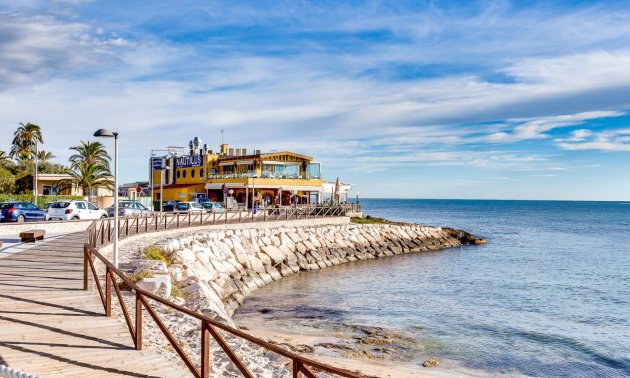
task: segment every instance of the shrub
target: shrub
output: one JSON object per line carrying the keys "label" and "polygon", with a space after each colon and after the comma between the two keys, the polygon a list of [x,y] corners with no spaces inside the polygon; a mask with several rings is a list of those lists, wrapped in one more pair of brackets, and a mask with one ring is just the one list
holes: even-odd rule
{"label": "shrub", "polygon": [[163,261],[168,267],[172,262],[169,255],[166,254],[163,250],[158,247],[154,245],[152,245],[145,248],[144,253],[144,257],[148,259],[159,260]]}
{"label": "shrub", "polygon": [[[38,196],[37,203],[36,205],[40,208],[43,208],[46,203],[64,199],[71,200],[84,200],[84,197],[80,196],[58,195],[48,195],[46,196]],[[0,194],[0,202],[16,201],[25,202],[33,202],[33,194]]]}
{"label": "shrub", "polygon": [[128,277],[134,282],[137,282],[143,279],[153,277],[153,272],[147,270],[136,273]]}
{"label": "shrub", "polygon": [[377,217],[373,217],[369,215],[366,216],[362,218],[360,217],[352,217],[351,220],[352,223],[363,224],[381,224],[400,225],[404,225],[408,223],[402,222],[398,222],[390,221],[386,219]]}
{"label": "shrub", "polygon": [[173,297],[185,299],[185,293],[177,286],[173,283],[172,282],[171,289],[171,297]]}

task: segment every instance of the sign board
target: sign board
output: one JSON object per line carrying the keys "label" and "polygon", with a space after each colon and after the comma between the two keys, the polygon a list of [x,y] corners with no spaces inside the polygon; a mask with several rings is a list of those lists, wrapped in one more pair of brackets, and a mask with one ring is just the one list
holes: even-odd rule
{"label": "sign board", "polygon": [[162,159],[160,158],[153,158],[152,160],[152,164],[153,170],[161,170],[162,168]]}
{"label": "sign board", "polygon": [[177,168],[182,168],[197,167],[202,165],[202,155],[184,155],[186,156],[177,157],[176,160],[176,164]]}
{"label": "sign board", "polygon": [[183,192],[178,192],[178,198],[186,198],[186,194]]}
{"label": "sign board", "polygon": [[136,189],[137,194],[138,193],[142,193],[142,188],[138,187]]}

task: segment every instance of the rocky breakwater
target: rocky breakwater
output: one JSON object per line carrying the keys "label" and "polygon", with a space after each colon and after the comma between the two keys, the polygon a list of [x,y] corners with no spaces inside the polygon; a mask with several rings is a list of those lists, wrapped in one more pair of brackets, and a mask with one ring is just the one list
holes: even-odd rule
{"label": "rocky breakwater", "polygon": [[478,244],[484,241],[464,231],[415,225],[377,225],[337,224],[331,225],[223,230],[204,229],[155,240],[146,240],[144,245],[135,245],[136,256],[128,256],[128,270],[140,286],[182,303],[190,308],[218,318],[233,326],[231,315],[252,291],[282,277],[302,271],[322,269],[331,266],[361,260],[461,246],[465,244]]}
{"label": "rocky breakwater", "polygon": [[[194,229],[170,231],[160,234],[141,235],[123,240],[121,247],[121,269],[140,286],[172,301],[232,326],[236,326],[231,317],[234,312],[251,292],[275,280],[302,271],[315,270],[354,261],[461,246],[465,244],[479,244],[481,240],[463,231],[406,224],[353,224],[343,220],[310,220],[247,225],[202,227]],[[287,360],[245,341],[224,335],[233,349],[237,351],[243,362],[257,376],[289,376]],[[200,353],[199,325],[197,321],[156,303],[155,307],[163,321],[194,361],[198,361]],[[145,345],[156,349],[175,363],[182,363],[153,322],[146,322],[143,331]],[[240,376],[234,366],[216,344],[211,343],[213,374],[226,377]],[[127,301],[133,301],[131,292],[122,292]],[[127,306],[133,319],[135,307]],[[122,318],[120,311],[115,308],[113,312]],[[111,251],[106,247],[103,251],[107,256]]]}

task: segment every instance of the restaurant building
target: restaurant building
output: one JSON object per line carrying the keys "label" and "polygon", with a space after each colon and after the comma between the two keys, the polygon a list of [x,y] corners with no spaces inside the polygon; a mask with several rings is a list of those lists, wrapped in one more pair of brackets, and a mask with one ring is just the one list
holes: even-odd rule
{"label": "restaurant building", "polygon": [[220,145],[219,151],[209,150],[206,144],[201,148],[199,139],[195,138],[189,145],[188,152],[181,148],[169,148],[169,152],[162,157],[151,157],[150,168],[154,201],[168,201],[172,200],[187,201],[200,197],[243,207],[284,205],[299,204],[313,204],[322,202],[321,165],[311,157],[288,151],[263,153],[259,150],[249,151],[244,148],[232,148],[225,144]]}

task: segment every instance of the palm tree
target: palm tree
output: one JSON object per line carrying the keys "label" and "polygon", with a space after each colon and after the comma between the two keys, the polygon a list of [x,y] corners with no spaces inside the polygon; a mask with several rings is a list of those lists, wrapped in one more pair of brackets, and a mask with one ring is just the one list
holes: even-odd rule
{"label": "palm tree", "polygon": [[106,151],[104,146],[99,142],[85,142],[81,141],[81,145],[69,148],[77,152],[69,158],[72,167],[67,171],[71,178],[58,181],[59,187],[63,189],[74,187],[81,188],[84,196],[88,196],[92,189],[105,188],[113,189],[112,178],[109,166],[110,158]]}
{"label": "palm tree", "polygon": [[99,165],[105,167],[109,173],[109,163],[111,159],[102,143],[98,142],[85,142],[81,141],[81,145],[69,148],[77,152],[69,157],[69,162],[70,160],[72,170],[77,170],[80,165]]}
{"label": "palm tree", "polygon": [[53,153],[48,151],[40,150],[37,155],[39,163],[41,164],[45,164],[46,163],[50,160],[54,159],[56,157]]}
{"label": "palm tree", "polygon": [[40,126],[30,123],[25,124],[19,122],[19,126],[15,132],[10,153],[9,155],[13,158],[17,158],[19,160],[31,160],[34,155],[34,147],[36,143],[44,144]]}

